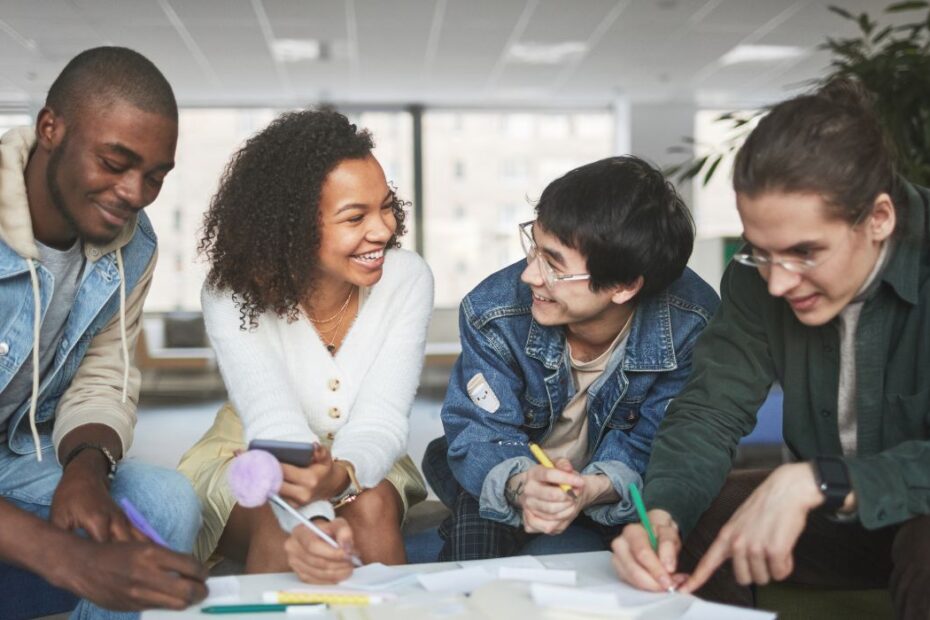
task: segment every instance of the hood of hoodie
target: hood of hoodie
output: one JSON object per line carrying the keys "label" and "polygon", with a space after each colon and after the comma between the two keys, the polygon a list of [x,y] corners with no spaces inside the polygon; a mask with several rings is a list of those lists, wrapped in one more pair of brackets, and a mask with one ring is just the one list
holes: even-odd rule
{"label": "hood of hoodie", "polygon": [[[36,144],[35,128],[31,127],[19,127],[7,131],[0,139],[0,239],[23,258],[38,260],[39,254],[36,244],[32,226],[25,181],[25,168]],[[107,254],[126,245],[132,238],[136,228],[137,216],[132,215],[115,239],[104,245],[100,245],[84,242],[84,251],[86,259],[92,262]]]}

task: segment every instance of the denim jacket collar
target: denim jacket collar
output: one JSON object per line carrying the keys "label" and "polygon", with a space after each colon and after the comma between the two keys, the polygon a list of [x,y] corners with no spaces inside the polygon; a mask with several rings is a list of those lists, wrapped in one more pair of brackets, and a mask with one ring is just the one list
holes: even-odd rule
{"label": "denim jacket collar", "polygon": [[[667,293],[663,293],[641,300],[635,311],[623,362],[623,371],[642,372],[670,371],[677,368],[677,360],[673,344],[671,320]],[[525,351],[528,356],[538,360],[547,368],[555,371],[563,361],[565,346],[564,330],[560,327],[541,326],[533,319],[528,332]]]}

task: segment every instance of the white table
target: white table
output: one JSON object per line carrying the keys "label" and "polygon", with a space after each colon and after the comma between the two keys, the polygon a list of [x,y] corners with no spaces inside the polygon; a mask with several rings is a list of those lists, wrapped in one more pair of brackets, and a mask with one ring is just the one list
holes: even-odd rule
{"label": "white table", "polygon": [[[538,556],[538,560],[549,569],[569,569],[577,571],[577,587],[590,587],[617,583],[617,578],[610,560],[611,554],[606,551]],[[284,590],[307,586],[299,581],[294,573],[239,576],[241,603],[261,602],[264,591]],[[214,620],[273,620],[279,618],[299,618],[282,613],[206,614],[200,612],[200,604],[179,612],[159,610],[147,611],[142,614],[142,620],[178,620],[183,619]],[[772,618],[772,614],[715,606],[715,614],[708,616],[694,616],[732,619],[743,618]],[[398,571],[422,573],[443,571],[458,568],[455,562],[411,565],[396,567]],[[402,585],[391,591],[402,597],[406,595],[412,597],[425,595],[423,588],[417,584]],[[501,560],[467,562],[467,566],[499,563]],[[339,618],[337,614],[332,612],[312,618],[331,619]],[[464,616],[454,615],[455,620]],[[507,620],[523,620],[516,618],[511,618]]]}

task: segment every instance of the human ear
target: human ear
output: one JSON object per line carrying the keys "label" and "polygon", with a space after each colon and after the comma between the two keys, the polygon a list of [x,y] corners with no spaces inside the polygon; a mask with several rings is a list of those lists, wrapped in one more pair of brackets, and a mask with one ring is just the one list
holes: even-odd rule
{"label": "human ear", "polygon": [[883,241],[892,235],[896,226],[896,210],[893,202],[888,193],[881,193],[874,201],[871,212],[866,223],[873,239],[877,241]]}
{"label": "human ear", "polygon": [[63,138],[64,134],[65,126],[63,118],[57,114],[50,108],[46,106],[41,109],[38,115],[36,125],[36,134],[38,145],[46,151],[50,151],[59,145]]}
{"label": "human ear", "polygon": [[610,300],[617,305],[621,305],[628,302],[636,296],[642,288],[644,283],[644,278],[640,275],[636,279],[629,283],[619,285],[615,287]]}

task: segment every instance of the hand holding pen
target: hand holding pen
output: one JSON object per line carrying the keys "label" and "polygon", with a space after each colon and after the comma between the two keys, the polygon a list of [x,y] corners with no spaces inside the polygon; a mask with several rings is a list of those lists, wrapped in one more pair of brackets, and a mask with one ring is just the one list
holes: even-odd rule
{"label": "hand holding pen", "polygon": [[612,543],[614,569],[622,580],[640,589],[655,591],[674,591],[687,579],[687,575],[676,572],[678,554],[681,548],[681,541],[677,526],[668,512],[661,510],[652,510],[647,513],[638,489],[635,484],[631,484],[629,489],[640,523],[629,523]]}
{"label": "hand holding pen", "polygon": [[508,482],[506,494],[507,500],[521,511],[524,529],[529,533],[557,534],[565,530],[585,506],[579,497],[585,486],[585,479],[572,469],[571,465],[567,460],[561,459],[554,465],[540,448],[531,443],[538,460],[541,454],[543,463],[513,476]]}
{"label": "hand holding pen", "polygon": [[285,543],[288,564],[301,580],[308,583],[323,584],[332,584],[340,582],[350,577],[353,571],[353,564],[350,553],[353,546],[353,535],[350,527],[344,519],[338,517],[332,521],[319,520],[317,524],[324,532],[338,543],[338,548],[333,548],[321,538],[304,527],[298,526],[291,533]]}
{"label": "hand holding pen", "polygon": [[[531,442],[527,445],[534,457],[543,467],[550,470],[555,469],[555,466],[548,456],[538,444]],[[566,483],[562,483],[558,485],[571,499],[577,499],[577,495],[572,488],[571,484]]]}
{"label": "hand holding pen", "polygon": [[340,543],[326,530],[333,526],[320,519],[320,525],[313,522],[281,498],[279,493],[283,480],[283,474],[280,464],[270,453],[262,450],[254,449],[240,454],[234,459],[228,471],[228,481],[233,494],[241,506],[249,508],[262,505],[270,501],[296,519],[303,527],[298,526],[295,530],[304,529],[318,537],[331,548],[344,556],[353,566],[360,567],[363,562],[351,552],[351,537],[348,546]]}

